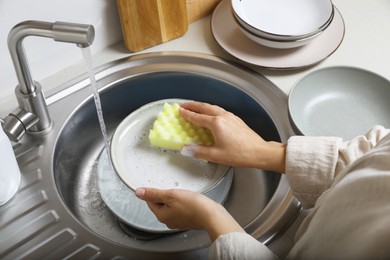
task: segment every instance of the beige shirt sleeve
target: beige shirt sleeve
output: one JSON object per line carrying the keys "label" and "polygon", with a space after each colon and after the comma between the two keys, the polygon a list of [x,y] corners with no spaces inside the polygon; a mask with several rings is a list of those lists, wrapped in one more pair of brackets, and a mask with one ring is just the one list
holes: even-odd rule
{"label": "beige shirt sleeve", "polygon": [[[293,193],[302,203],[305,208],[314,207],[312,213],[305,219],[296,236],[297,241],[289,255],[288,259],[345,259],[385,259],[390,256],[390,249],[388,245],[390,237],[390,208],[389,204],[390,192],[390,131],[377,125],[365,135],[360,136],[344,143],[341,138],[333,137],[314,137],[294,136],[289,139],[287,148],[286,171]],[[249,235],[240,233],[230,233],[219,237],[212,245],[209,252],[209,259],[269,259],[276,258],[268,248]]]}
{"label": "beige shirt sleeve", "polygon": [[[314,205],[313,209],[300,226],[295,238],[295,244],[287,258],[292,259],[352,259],[356,260],[375,259],[390,259],[390,253],[390,156],[390,132],[382,127],[375,127],[364,136],[359,136],[350,141],[338,143],[336,166],[334,172],[329,172],[331,180],[328,189],[323,189],[316,190],[311,200],[306,200],[308,206]],[[288,172],[290,177],[295,178],[293,172]],[[306,184],[296,183],[297,187]],[[304,199],[308,198],[305,193]]]}
{"label": "beige shirt sleeve", "polygon": [[294,195],[302,204],[303,208],[309,208],[313,207],[317,200],[334,182],[337,176],[341,171],[346,170],[348,165],[360,158],[365,154],[373,149],[390,131],[380,126],[375,126],[365,135],[358,136],[349,141],[343,142],[341,138],[333,137],[317,137],[295,136],[288,139],[286,165],[286,173]]}
{"label": "beige shirt sleeve", "polygon": [[209,252],[209,259],[212,260],[222,259],[225,260],[252,260],[256,259],[269,260],[274,260],[278,259],[267,247],[258,241],[248,234],[239,232],[235,232],[219,236],[216,241],[211,245]]}

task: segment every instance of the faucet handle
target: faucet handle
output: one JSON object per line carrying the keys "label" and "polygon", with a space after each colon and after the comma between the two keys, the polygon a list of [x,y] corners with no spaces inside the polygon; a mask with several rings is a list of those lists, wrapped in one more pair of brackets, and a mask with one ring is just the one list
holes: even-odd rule
{"label": "faucet handle", "polygon": [[39,120],[38,116],[32,113],[19,108],[16,109],[16,110],[12,112],[5,118],[2,126],[4,131],[11,141],[15,142],[19,142],[22,137],[27,130],[38,122]]}

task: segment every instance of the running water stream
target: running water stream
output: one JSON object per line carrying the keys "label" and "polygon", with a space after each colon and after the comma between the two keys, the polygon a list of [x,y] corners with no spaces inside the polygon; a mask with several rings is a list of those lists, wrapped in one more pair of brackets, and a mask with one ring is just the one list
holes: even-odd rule
{"label": "running water stream", "polygon": [[107,153],[109,153],[109,139],[108,137],[104,119],[103,114],[102,106],[101,105],[100,96],[98,90],[98,85],[96,81],[95,75],[93,70],[93,66],[91,52],[89,47],[84,47],[86,48],[81,48],[82,52],[87,68],[90,80],[90,86],[93,93],[94,99],[95,104],[101,131],[103,137],[104,143]]}

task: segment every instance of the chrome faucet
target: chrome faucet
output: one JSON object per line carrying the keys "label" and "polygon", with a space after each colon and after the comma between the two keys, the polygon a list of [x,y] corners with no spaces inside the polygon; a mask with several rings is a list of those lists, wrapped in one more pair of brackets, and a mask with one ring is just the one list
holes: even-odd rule
{"label": "chrome faucet", "polygon": [[40,84],[32,79],[25,52],[22,43],[24,38],[28,36],[35,36],[51,38],[56,41],[73,43],[82,48],[88,47],[93,42],[95,33],[92,25],[58,22],[53,23],[38,21],[26,21],[18,24],[12,28],[8,36],[8,46],[19,84],[15,89],[15,92],[19,106],[17,109],[12,112],[4,119],[3,126],[4,131],[12,141],[17,142],[21,139],[26,132],[45,133],[50,131],[52,123],[48,110],[44,95]]}

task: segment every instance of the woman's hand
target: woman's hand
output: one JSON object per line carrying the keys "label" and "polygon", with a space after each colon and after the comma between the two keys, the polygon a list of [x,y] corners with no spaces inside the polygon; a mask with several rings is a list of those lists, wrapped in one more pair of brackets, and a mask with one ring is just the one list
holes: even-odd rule
{"label": "woman's hand", "polygon": [[245,232],[240,226],[226,210],[223,206],[217,203],[205,196],[191,191],[174,189],[168,190],[163,190],[152,188],[138,188],[135,193],[137,197],[147,202],[148,206],[156,216],[159,221],[165,224],[172,229],[203,229],[207,231],[211,240],[214,241],[218,236],[232,232]]}
{"label": "woman's hand", "polygon": [[181,104],[180,113],[183,118],[196,125],[207,128],[211,131],[214,137],[214,145],[208,146],[196,145],[198,144],[184,146],[181,151],[183,155],[198,157],[212,162],[225,164],[233,166],[257,168],[262,169],[275,171],[283,173],[285,169],[285,145],[277,142],[267,142],[245,124],[240,118],[218,106],[199,102],[190,102]]}

